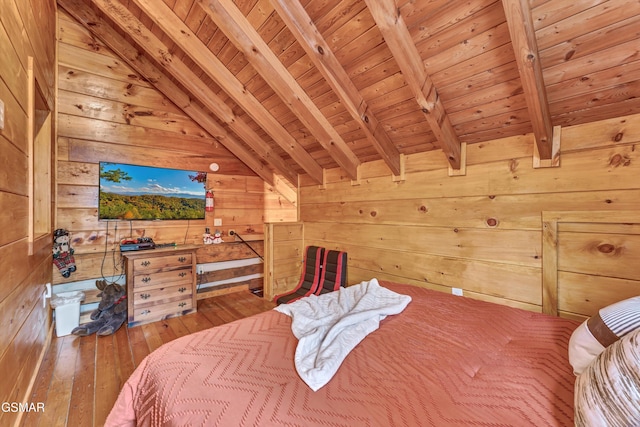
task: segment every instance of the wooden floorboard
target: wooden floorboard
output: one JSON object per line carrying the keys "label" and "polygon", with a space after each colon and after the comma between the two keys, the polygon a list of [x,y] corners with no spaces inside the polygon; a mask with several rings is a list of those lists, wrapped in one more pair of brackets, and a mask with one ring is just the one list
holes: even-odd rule
{"label": "wooden floorboard", "polygon": [[149,353],[163,344],[182,336],[272,309],[276,305],[258,297],[247,290],[204,299],[198,301],[198,312],[127,329],[125,324],[115,334],[104,337],[93,335],[87,337],[67,336],[53,339],[45,355],[31,395],[31,402],[44,402],[45,411],[26,413],[20,425],[27,427],[38,426],[102,426],[117,397],[122,386],[134,370]]}
{"label": "wooden floorboard", "polygon": [[95,386],[96,339],[78,339],[80,346],[78,357],[76,361],[75,372],[75,376],[73,380],[73,388],[67,421],[67,425],[89,426],[93,425]]}

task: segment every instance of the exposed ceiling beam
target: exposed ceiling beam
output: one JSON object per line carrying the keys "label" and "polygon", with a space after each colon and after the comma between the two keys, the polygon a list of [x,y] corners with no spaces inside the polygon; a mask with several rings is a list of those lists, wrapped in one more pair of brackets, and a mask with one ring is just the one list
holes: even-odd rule
{"label": "exposed ceiling beam", "polygon": [[[173,77],[183,85],[189,92],[189,96],[198,100],[209,110],[225,123],[260,157],[295,186],[297,186],[297,175],[290,170],[282,158],[276,155],[252,128],[233,113],[230,107],[225,104],[221,98],[204,84],[189,67],[172,54],[166,46],[119,2],[108,0],[94,0],[94,4],[119,27],[132,38]],[[255,157],[249,151],[249,157]],[[243,159],[238,156],[244,163],[247,156]],[[269,184],[273,185],[273,178]],[[255,159],[251,163],[255,165]],[[226,147],[225,142],[221,141]]]}
{"label": "exposed ceiling beam", "polygon": [[130,66],[168,98],[228,149],[264,180],[271,185],[275,185],[276,181],[273,173],[248,150],[219,124],[210,117],[209,113],[191,102],[191,95],[185,92],[171,81],[164,73],[148,60],[132,45],[119,34],[89,6],[81,0],[59,0],[58,4],[95,36],[101,40]]}
{"label": "exposed ceiling beam", "polygon": [[550,159],[558,154],[553,151],[553,130],[551,118],[539,55],[533,22],[528,0],[502,0],[504,9],[517,64],[523,87],[526,102],[535,138],[536,148],[540,159]]}
{"label": "exposed ceiling beam", "polygon": [[262,77],[278,95],[351,179],[357,179],[357,171],[360,161],[306,93],[284,66],[234,3],[230,0],[198,0],[204,10],[218,27],[245,57]]}
{"label": "exposed ceiling beam", "polygon": [[394,175],[400,175],[400,153],[365,101],[345,70],[336,57],[301,4],[298,0],[271,0],[271,4],[310,58],[338,97],[345,108],[359,125],[376,150],[381,156]]}
{"label": "exposed ceiling beam", "polygon": [[158,26],[165,32],[174,43],[178,46],[256,122],[310,177],[318,183],[322,182],[322,168],[311,156],[272,115],[255,96],[246,90],[244,86],[207,47],[164,2],[155,0],[134,0],[135,4]]}
{"label": "exposed ceiling beam", "polygon": [[460,169],[461,145],[450,120],[420,56],[419,52],[412,39],[408,29],[393,0],[365,0],[367,6],[402,72],[404,78],[423,112],[430,127],[453,169]]}

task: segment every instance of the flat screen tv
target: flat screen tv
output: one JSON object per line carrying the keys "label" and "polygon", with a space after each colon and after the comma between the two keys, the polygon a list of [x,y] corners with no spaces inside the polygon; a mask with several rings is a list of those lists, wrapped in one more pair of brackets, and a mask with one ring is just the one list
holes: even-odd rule
{"label": "flat screen tv", "polygon": [[205,219],[206,172],[193,171],[105,162],[99,162],[99,220],[180,220]]}

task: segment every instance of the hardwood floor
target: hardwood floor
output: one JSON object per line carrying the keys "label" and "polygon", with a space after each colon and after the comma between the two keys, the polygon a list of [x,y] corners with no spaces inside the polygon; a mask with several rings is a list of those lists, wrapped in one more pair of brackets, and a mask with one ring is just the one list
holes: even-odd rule
{"label": "hardwood floor", "polygon": [[102,426],[118,395],[120,388],[146,355],[163,344],[181,336],[226,323],[271,309],[276,305],[245,291],[241,291],[198,301],[198,309],[196,313],[130,328],[123,325],[114,335],[103,337],[92,336],[80,337],[72,335],[53,339],[43,361],[35,382],[30,401],[44,403],[45,412],[31,412],[24,415],[21,425],[26,427],[39,426],[62,426],[85,427]]}

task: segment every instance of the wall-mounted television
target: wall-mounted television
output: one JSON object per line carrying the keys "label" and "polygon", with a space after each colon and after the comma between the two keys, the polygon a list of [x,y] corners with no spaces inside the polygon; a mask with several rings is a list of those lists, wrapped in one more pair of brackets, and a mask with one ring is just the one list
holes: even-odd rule
{"label": "wall-mounted television", "polygon": [[100,220],[182,220],[205,219],[206,172],[143,166],[106,162],[99,162],[99,204],[98,215]]}

